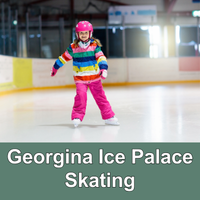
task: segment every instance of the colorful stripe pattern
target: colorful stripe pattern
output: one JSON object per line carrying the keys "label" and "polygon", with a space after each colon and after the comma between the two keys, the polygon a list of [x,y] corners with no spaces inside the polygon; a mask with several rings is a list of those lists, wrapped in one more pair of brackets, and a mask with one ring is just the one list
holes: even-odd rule
{"label": "colorful stripe pattern", "polygon": [[73,74],[75,82],[92,82],[100,79],[99,71],[102,69],[108,69],[107,61],[106,58],[101,50],[101,46],[100,48],[93,39],[91,42],[89,46],[85,49],[80,47],[79,46],[75,48],[75,44],[70,44],[66,51],[57,59],[54,65],[54,69],[58,69],[61,67],[66,63],[72,59],[73,59]]}

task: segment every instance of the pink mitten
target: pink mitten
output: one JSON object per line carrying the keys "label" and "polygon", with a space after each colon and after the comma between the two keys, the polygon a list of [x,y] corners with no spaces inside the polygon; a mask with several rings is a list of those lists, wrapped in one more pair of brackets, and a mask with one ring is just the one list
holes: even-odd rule
{"label": "pink mitten", "polygon": [[52,76],[55,76],[58,70],[53,67],[52,66],[51,73],[50,75]]}
{"label": "pink mitten", "polygon": [[100,75],[102,79],[106,79],[107,75],[107,70],[104,69],[100,70],[99,76]]}

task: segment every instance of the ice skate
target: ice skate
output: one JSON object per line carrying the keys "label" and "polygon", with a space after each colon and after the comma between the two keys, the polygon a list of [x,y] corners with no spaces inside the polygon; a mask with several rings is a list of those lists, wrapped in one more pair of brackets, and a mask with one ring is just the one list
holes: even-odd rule
{"label": "ice skate", "polygon": [[77,118],[75,118],[74,120],[73,118],[73,123],[75,128],[78,127],[79,123],[80,125],[81,120]]}
{"label": "ice skate", "polygon": [[115,116],[111,118],[110,118],[106,120],[105,119],[105,124],[112,125],[118,125],[116,126],[120,125],[117,118]]}

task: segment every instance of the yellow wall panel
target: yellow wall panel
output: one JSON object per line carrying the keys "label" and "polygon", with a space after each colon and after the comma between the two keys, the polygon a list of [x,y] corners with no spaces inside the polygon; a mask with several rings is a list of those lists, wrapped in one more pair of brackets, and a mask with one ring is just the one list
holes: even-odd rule
{"label": "yellow wall panel", "polygon": [[13,82],[15,86],[15,87],[20,88],[32,87],[33,86],[32,75],[32,59],[14,58],[13,59]]}
{"label": "yellow wall panel", "polygon": [[10,83],[1,83],[0,86],[0,91],[8,90],[13,89],[13,82],[8,82]]}

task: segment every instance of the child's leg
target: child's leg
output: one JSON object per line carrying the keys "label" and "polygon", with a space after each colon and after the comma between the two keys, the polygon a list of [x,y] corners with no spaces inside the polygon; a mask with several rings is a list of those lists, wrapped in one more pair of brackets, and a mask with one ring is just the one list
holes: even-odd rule
{"label": "child's leg", "polygon": [[89,87],[94,98],[101,112],[102,118],[105,120],[110,118],[114,116],[115,115],[111,108],[110,104],[107,99],[104,91],[103,88],[101,81],[96,81],[94,82],[89,84]]}
{"label": "child's leg", "polygon": [[89,87],[85,84],[80,83],[76,83],[76,95],[74,99],[74,104],[71,117],[72,120],[76,118],[78,118],[82,121],[85,115],[85,113],[87,102],[87,87]]}

